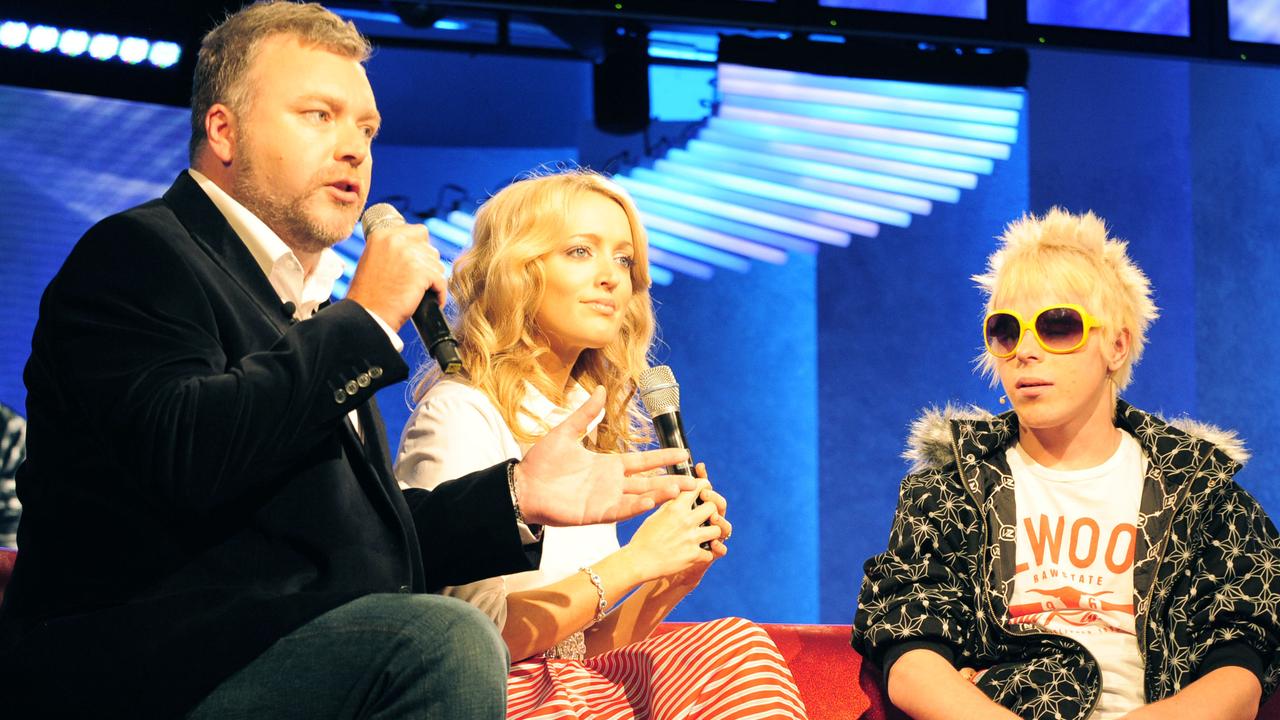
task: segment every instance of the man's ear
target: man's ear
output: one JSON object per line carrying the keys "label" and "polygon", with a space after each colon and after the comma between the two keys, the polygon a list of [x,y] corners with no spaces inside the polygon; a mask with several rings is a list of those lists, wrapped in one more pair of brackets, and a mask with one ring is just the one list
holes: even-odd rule
{"label": "man's ear", "polygon": [[1113,373],[1117,371],[1122,367],[1128,356],[1131,345],[1131,338],[1129,328],[1121,328],[1115,335],[1112,341],[1107,348],[1106,354],[1106,358],[1109,371]]}
{"label": "man's ear", "polygon": [[211,154],[219,160],[224,166],[230,164],[235,154],[236,147],[235,138],[236,117],[229,107],[221,103],[216,103],[210,107],[204,118],[207,145]]}

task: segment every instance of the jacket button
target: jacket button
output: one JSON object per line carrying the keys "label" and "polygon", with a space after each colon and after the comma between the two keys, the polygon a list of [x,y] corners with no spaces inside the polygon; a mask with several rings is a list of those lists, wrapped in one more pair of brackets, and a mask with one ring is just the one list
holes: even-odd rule
{"label": "jacket button", "polygon": [[370,386],[371,382],[371,378],[369,373],[360,373],[356,379],[356,383],[362,388],[366,388]]}
{"label": "jacket button", "polygon": [[335,391],[334,395],[334,399],[336,403],[341,404],[345,402],[348,396],[348,394],[344,389],[340,388]]}
{"label": "jacket button", "polygon": [[379,379],[383,374],[383,369],[379,366],[372,366],[368,372],[369,376],[373,379]]}
{"label": "jacket button", "polygon": [[347,394],[353,396],[358,392],[359,388],[358,384],[353,380],[347,382],[344,388]]}

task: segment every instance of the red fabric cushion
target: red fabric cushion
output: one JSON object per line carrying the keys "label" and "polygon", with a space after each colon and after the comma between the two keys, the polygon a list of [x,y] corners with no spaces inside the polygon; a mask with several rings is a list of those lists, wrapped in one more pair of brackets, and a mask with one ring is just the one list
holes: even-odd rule
{"label": "red fabric cushion", "polygon": [[17,551],[9,548],[0,548],[0,601],[2,601],[5,587],[6,587],[12,572],[13,566],[17,556]]}
{"label": "red fabric cushion", "polygon": [[[861,656],[850,647],[851,627],[847,625],[802,625],[760,624],[774,640],[791,669],[811,720],[902,720],[907,717],[891,705],[879,671],[869,664],[863,664]],[[1280,720],[1280,693],[1276,693],[1261,709],[1257,720]],[[677,622],[658,627],[657,633],[678,626]]]}

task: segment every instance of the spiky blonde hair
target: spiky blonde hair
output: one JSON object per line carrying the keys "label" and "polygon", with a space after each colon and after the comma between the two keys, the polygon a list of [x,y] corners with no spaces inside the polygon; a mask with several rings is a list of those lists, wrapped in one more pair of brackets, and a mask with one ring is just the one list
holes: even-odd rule
{"label": "spiky blonde hair", "polygon": [[[1126,241],[1110,237],[1104,221],[1089,211],[1078,215],[1056,206],[1040,217],[1029,213],[1010,223],[999,239],[999,248],[988,257],[986,272],[972,278],[987,297],[986,312],[1008,307],[1019,300],[1050,295],[1079,302],[1102,323],[1103,337],[1109,345],[1123,328],[1129,331],[1129,351],[1122,366],[1111,376],[1118,390],[1123,390],[1131,380],[1133,367],[1143,355],[1149,326],[1158,316],[1149,280],[1128,255]],[[993,386],[997,383],[994,356],[984,351],[976,361]]]}

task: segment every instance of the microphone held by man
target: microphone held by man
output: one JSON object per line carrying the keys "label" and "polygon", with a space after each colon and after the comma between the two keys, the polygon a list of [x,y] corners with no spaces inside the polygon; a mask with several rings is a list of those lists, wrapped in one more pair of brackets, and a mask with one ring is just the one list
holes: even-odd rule
{"label": "microphone held by man", "polygon": [[[441,309],[440,295],[433,287],[426,290],[420,302],[410,317],[428,352],[445,374],[456,374],[462,371],[462,363],[458,353],[456,341],[452,335]],[[363,214],[362,225],[366,239],[383,228],[405,225],[406,221],[396,208],[386,203],[378,203],[368,208]]]}

